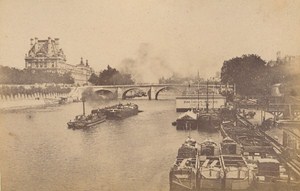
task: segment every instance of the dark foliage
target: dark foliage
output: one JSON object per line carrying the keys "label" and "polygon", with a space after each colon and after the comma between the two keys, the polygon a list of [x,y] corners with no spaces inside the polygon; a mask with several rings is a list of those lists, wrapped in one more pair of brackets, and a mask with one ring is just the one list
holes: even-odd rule
{"label": "dark foliage", "polygon": [[241,57],[237,57],[224,62],[221,71],[221,80],[223,83],[236,84],[236,90],[238,94],[243,95],[264,95],[270,92],[270,82],[269,78],[267,74],[268,69],[266,65],[266,62],[256,55],[244,55]]}
{"label": "dark foliage", "polygon": [[90,82],[93,84],[98,85],[127,85],[134,84],[134,82],[130,74],[123,74],[114,68],[113,68],[108,65],[107,68],[99,73],[99,76],[93,73],[90,78],[89,81]]}
{"label": "dark foliage", "polygon": [[69,93],[71,90],[71,88],[67,88],[61,87],[57,85],[52,85],[44,88],[40,87],[31,86],[30,88],[26,88],[23,86],[14,86],[12,87],[8,86],[4,86],[0,87],[0,95],[3,95],[8,96],[12,95],[14,96],[18,94],[31,95],[38,93],[41,94],[58,93],[62,94]]}
{"label": "dark foliage", "polygon": [[53,83],[57,84],[59,83],[68,84],[72,84],[74,83],[74,79],[72,78],[70,73],[58,74],[60,73],[53,73],[45,71],[37,70],[28,70],[26,69],[22,70],[5,66],[0,66],[0,84],[25,84],[46,83]]}

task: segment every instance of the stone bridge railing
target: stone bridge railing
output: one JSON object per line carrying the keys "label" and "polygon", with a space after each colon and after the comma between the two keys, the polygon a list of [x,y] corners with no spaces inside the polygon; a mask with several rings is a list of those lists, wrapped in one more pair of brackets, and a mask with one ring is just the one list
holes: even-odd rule
{"label": "stone bridge railing", "polygon": [[100,94],[111,94],[115,97],[119,99],[126,99],[126,94],[131,91],[134,90],[140,90],[146,93],[148,97],[149,100],[154,99],[158,100],[158,96],[160,92],[164,90],[168,90],[172,89],[177,91],[181,93],[189,89],[201,90],[199,91],[202,92],[206,92],[207,87],[208,88],[212,89],[227,90],[229,89],[235,92],[235,86],[231,85],[216,84],[210,84],[203,83],[199,84],[193,84],[189,85],[183,84],[146,84],[124,85],[113,85],[93,86],[76,87],[70,94],[72,95],[70,96],[81,98],[82,93],[86,90],[91,88],[93,92]]}

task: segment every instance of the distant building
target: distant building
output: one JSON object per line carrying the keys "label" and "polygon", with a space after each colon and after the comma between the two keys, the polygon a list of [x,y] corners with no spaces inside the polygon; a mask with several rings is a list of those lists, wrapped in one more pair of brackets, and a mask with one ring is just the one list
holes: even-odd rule
{"label": "distant building", "polygon": [[32,39],[30,40],[30,44],[31,48],[25,56],[25,68],[35,70],[43,70],[49,72],[56,72],[61,74],[65,73],[70,72],[72,77],[74,78],[75,84],[81,85],[86,84],[93,71],[91,67],[88,64],[88,60],[84,65],[82,58],[79,64],[75,65],[67,64],[65,55],[63,51],[59,46],[59,39],[57,38],[52,39],[48,36],[48,40],[38,40],[38,38]]}
{"label": "distant building", "polygon": [[283,57],[282,58],[281,53],[279,50],[276,54],[276,60],[272,60],[267,63],[267,65],[273,67],[281,64],[285,64],[288,68],[288,70],[299,70],[300,64],[300,55],[293,56],[287,55],[286,55]]}

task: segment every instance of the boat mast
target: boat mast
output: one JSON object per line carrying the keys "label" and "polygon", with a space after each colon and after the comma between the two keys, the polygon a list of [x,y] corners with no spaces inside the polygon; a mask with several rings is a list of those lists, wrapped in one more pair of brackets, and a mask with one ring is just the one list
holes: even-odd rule
{"label": "boat mast", "polygon": [[199,82],[200,80],[199,71],[198,69],[197,76],[198,87],[197,96],[197,100],[198,108],[197,108],[199,112]]}
{"label": "boat mast", "polygon": [[198,108],[197,108],[199,112],[199,78],[198,80],[198,84],[197,97],[198,104]]}
{"label": "boat mast", "polygon": [[85,101],[86,100],[82,99],[83,105],[83,114],[85,117]]}
{"label": "boat mast", "polygon": [[213,77],[213,89],[212,102],[212,109],[214,109],[214,96],[215,86],[215,82]]}
{"label": "boat mast", "polygon": [[207,82],[207,86],[206,99],[206,113],[208,113],[208,105],[209,107],[208,100],[208,79]]}

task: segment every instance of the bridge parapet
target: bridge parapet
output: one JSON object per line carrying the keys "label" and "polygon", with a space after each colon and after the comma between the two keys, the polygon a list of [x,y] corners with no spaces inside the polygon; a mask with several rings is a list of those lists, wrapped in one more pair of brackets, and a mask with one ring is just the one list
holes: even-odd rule
{"label": "bridge parapet", "polygon": [[167,89],[175,89],[179,91],[183,92],[188,88],[194,88],[205,89],[206,87],[214,89],[216,88],[222,90],[226,90],[230,89],[234,91],[234,86],[232,85],[212,84],[202,83],[198,83],[200,84],[188,84],[190,85],[182,84],[145,84],[123,85],[109,85],[93,86],[89,86],[79,87],[82,89],[92,88],[93,92],[98,92],[98,93],[102,91],[110,92],[114,95],[119,99],[126,99],[126,93],[130,91],[130,90],[134,90],[138,89],[143,91],[143,92],[147,93],[148,97],[149,100],[156,99],[158,99],[158,95],[162,90]]}

